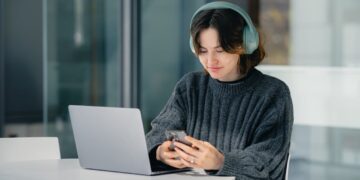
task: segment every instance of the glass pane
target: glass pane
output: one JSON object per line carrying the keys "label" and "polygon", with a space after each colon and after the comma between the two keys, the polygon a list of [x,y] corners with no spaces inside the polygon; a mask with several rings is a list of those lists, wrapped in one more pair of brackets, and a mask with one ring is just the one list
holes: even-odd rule
{"label": "glass pane", "polygon": [[305,0],[301,1],[293,0],[286,1],[272,0],[260,0],[260,26],[264,36],[265,47],[268,55],[263,63],[270,64],[293,65],[320,66],[343,66],[360,67],[360,51],[357,50],[357,43],[360,39],[360,7],[360,3],[356,0],[333,1],[329,0]]}
{"label": "glass pane", "polygon": [[289,174],[289,179],[300,180],[306,179],[309,180],[336,180],[340,179],[345,180],[359,179],[360,173],[358,170],[360,167],[360,145],[358,138],[360,135],[360,130],[355,128],[343,128],[319,126],[295,125],[293,131],[290,169]]}
{"label": "glass pane", "polygon": [[185,73],[195,69],[200,69],[200,64],[189,48],[189,25],[192,13],[206,1],[191,1],[169,0],[143,0],[141,3],[141,85],[141,103],[142,113],[145,123],[145,129],[148,130],[150,121],[159,113],[169,97],[178,79]]}
{"label": "glass pane", "polygon": [[259,12],[260,32],[266,53],[266,57],[262,63],[265,64],[270,64],[285,65],[289,64],[289,5],[289,1],[269,0],[261,0],[260,3],[261,3]]}
{"label": "glass pane", "polygon": [[87,105],[112,106],[119,106],[120,102],[120,39],[120,25],[121,21],[120,10],[120,0],[76,0],[72,1],[50,0],[46,4],[47,12],[47,20],[45,24],[47,33],[47,67],[46,71],[47,103],[43,109],[48,113],[44,120],[48,120],[47,136],[59,136],[60,142],[62,157],[77,157],[72,131],[68,115],[68,104]]}

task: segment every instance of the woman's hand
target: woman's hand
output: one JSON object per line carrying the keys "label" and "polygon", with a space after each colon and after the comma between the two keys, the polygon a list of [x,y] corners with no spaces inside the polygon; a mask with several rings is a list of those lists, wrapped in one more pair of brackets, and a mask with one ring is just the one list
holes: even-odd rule
{"label": "woman's hand", "polygon": [[179,157],[180,157],[178,153],[176,151],[172,150],[170,150],[171,141],[166,141],[159,146],[158,147],[156,151],[156,159],[166,164],[176,168],[182,168],[186,167],[180,159]]}
{"label": "woman's hand", "polygon": [[186,136],[185,139],[193,144],[192,145],[191,147],[181,143],[177,142],[173,143],[175,144],[175,150],[180,157],[181,163],[187,167],[200,168],[207,170],[218,170],[223,166],[224,160],[224,155],[217,150],[214,146],[207,142],[195,139],[189,136]]}

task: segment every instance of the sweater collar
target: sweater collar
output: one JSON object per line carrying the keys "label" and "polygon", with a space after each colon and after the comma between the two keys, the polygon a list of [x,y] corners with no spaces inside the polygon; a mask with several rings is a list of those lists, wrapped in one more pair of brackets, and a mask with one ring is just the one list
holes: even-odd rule
{"label": "sweater collar", "polygon": [[219,95],[226,94],[238,94],[247,90],[249,90],[253,88],[256,82],[261,77],[262,73],[256,69],[255,68],[250,71],[249,72],[246,76],[239,80],[233,83],[230,83],[222,82],[212,78],[209,75],[210,80],[209,84],[211,88],[214,92],[216,94],[221,94]]}

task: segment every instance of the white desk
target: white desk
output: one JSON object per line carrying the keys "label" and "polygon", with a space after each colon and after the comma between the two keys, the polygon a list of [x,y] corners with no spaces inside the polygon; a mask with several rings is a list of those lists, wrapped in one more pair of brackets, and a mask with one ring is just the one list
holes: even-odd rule
{"label": "white desk", "polygon": [[96,180],[118,180],[122,179],[127,180],[144,180],[148,179],[155,180],[162,180],[173,179],[171,180],[184,179],[190,180],[194,179],[198,180],[200,179],[213,180],[217,179],[224,180],[234,180],[236,177],[230,177],[208,176],[204,174],[200,171],[195,171],[178,173],[174,174],[169,174],[154,176],[146,176],[129,174],[112,172],[101,171],[93,170],[89,170],[81,168],[77,159],[64,159],[60,160],[47,160],[31,161],[27,161],[12,163],[6,163],[0,164],[0,179],[3,180]]}

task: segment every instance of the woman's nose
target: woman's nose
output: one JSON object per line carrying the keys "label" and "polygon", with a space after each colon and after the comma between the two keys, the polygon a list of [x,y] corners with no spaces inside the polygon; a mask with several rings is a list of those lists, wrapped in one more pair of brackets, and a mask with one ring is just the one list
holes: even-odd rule
{"label": "woman's nose", "polygon": [[208,53],[208,55],[207,60],[209,64],[213,64],[217,62],[216,54],[212,53]]}

